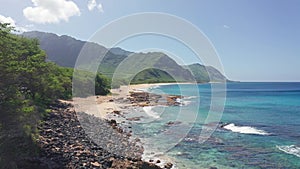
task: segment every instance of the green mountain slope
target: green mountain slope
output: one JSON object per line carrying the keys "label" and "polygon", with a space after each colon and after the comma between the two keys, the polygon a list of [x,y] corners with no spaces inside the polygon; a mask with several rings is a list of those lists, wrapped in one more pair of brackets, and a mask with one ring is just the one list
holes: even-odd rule
{"label": "green mountain slope", "polygon": [[187,66],[191,72],[192,72],[193,76],[198,83],[213,82],[223,82],[228,81],[226,77],[219,71],[213,67],[211,66],[205,66],[198,63],[194,64],[192,64]]}
{"label": "green mountain slope", "polygon": [[[65,35],[59,36],[51,33],[47,33],[34,31],[32,32],[26,32],[22,35],[31,38],[37,38],[40,42],[40,47],[47,52],[47,61],[52,61],[62,66],[69,67],[74,67],[77,58],[80,53],[84,45],[86,50],[85,54],[86,62],[81,65],[84,66],[97,66],[100,73],[106,76],[113,81],[115,81],[116,86],[123,84],[132,83],[168,82],[173,82],[178,81],[183,82],[196,80],[198,82],[218,82],[226,80],[226,77],[213,67],[206,67],[200,64],[194,64],[186,66],[178,65],[175,61],[165,54],[160,52],[138,53],[131,52],[118,48],[108,49],[98,44],[90,42],[81,41]],[[96,65],[97,62],[92,60],[96,60],[100,56],[104,56],[100,65]]]}

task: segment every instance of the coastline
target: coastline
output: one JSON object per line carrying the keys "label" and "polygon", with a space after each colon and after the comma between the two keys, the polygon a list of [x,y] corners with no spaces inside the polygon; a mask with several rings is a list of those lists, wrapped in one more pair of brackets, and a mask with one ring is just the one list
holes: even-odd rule
{"label": "coastline", "polygon": [[[264,155],[266,151],[271,154],[273,158],[279,155],[286,157],[290,156],[291,160],[282,164],[284,166],[298,166],[297,160],[298,154],[299,146],[295,143],[291,142],[279,142],[273,145],[262,146],[250,145],[252,138],[254,139],[258,138],[262,140],[274,137],[272,128],[255,124],[250,124],[239,121],[234,123],[230,120],[221,122],[218,130],[216,130],[217,134],[216,137],[212,137],[203,148],[198,146],[199,151],[190,150],[192,151],[185,154],[183,149],[179,148],[170,153],[166,153],[172,158],[165,158],[161,157],[159,151],[149,150],[143,139],[143,135],[141,135],[141,145],[145,146],[145,147],[142,159],[145,162],[150,162],[156,165],[158,159],[160,164],[168,162],[172,163],[173,168],[185,166],[186,165],[191,166],[201,165],[198,162],[207,159],[206,152],[210,152],[211,154],[212,160],[208,160],[207,162],[201,163],[202,168],[212,167],[213,168],[224,168],[224,166],[241,166],[240,169],[246,166],[251,167],[260,166],[264,167],[266,162],[263,160],[257,160],[256,155]],[[139,107],[129,102],[125,102],[120,98],[124,96],[126,99],[129,95],[129,91],[134,91],[143,92],[152,87],[160,86],[160,84],[144,84],[140,85],[134,85],[122,88],[124,93],[125,94],[119,94],[117,89],[115,89],[115,93],[109,96],[94,96],[94,101],[100,98],[106,98],[102,101],[97,102],[101,104],[113,103],[119,106],[116,110],[120,110],[122,112],[113,112],[113,109],[107,110],[103,113],[108,120],[110,118],[119,120],[118,117],[121,117],[124,113],[126,117],[117,122],[118,127],[124,127],[124,131],[126,132],[130,131],[127,124],[130,123],[134,124],[134,121],[140,121],[136,123],[139,123],[146,119],[141,118],[141,120],[135,119],[126,120],[127,114],[132,113],[136,116],[134,111],[137,109],[143,110],[144,107]],[[181,143],[185,146],[193,146],[196,135],[190,135]],[[227,157],[227,152],[231,155],[228,163],[225,161],[215,161],[221,157]],[[241,151],[251,155],[251,164],[246,161],[249,156],[245,157],[241,157]],[[241,143],[250,143],[243,146],[236,146],[231,138],[238,138],[236,142]],[[267,158],[268,162],[270,166],[275,166],[279,164],[277,162]],[[216,147],[218,151],[213,151],[206,149],[212,147]],[[164,125],[168,124],[168,121],[164,121],[160,124]],[[170,121],[171,126],[173,122],[176,126],[176,121]],[[159,107],[158,109],[154,111],[159,112]],[[136,133],[132,133],[133,137]],[[242,138],[242,142],[238,140]],[[242,164],[238,162],[242,160]],[[198,153],[201,155],[198,158]],[[126,93],[125,90],[129,89]]]}
{"label": "coastline", "polygon": [[[111,89],[111,93],[110,95],[102,96],[94,96],[87,98],[74,98],[75,100],[73,101],[81,103],[85,102],[86,107],[80,107],[79,110],[95,116],[98,117],[102,118],[107,119],[107,115],[108,115],[114,112],[123,110],[136,105],[126,102],[122,102],[130,96],[130,92],[141,91],[146,91],[150,88],[154,87],[167,85],[184,84],[196,84],[194,83],[187,82],[185,83],[159,83],[141,84],[137,84],[126,86],[122,86],[119,88],[115,89]],[[96,100],[97,106],[98,107],[95,107],[88,102],[95,102]],[[97,112],[98,113],[93,113],[93,112]]]}
{"label": "coastline", "polygon": [[[193,84],[191,83],[152,83],[150,84],[136,84],[128,86],[121,86],[120,88],[111,90],[111,95],[107,96],[96,96],[98,107],[98,111],[102,112],[100,118],[108,120],[116,120],[121,126],[125,130],[130,125],[132,121],[139,121],[139,118],[135,119],[134,118],[130,119],[122,118],[120,121],[118,117],[122,116],[122,113],[127,113],[133,111],[133,109],[140,108],[145,114],[150,115],[146,113],[144,108],[148,107],[151,108],[156,106],[160,106],[160,104],[148,105],[139,105],[135,103],[129,103],[123,100],[128,99],[132,93],[137,92],[137,93],[141,92],[141,93],[145,92],[148,93],[148,89],[160,86],[170,85],[183,84]],[[171,157],[161,154],[156,154],[160,152],[154,152],[150,149],[146,149],[144,148],[144,152],[142,156],[142,160],[156,165],[162,168],[169,168],[176,169],[176,165],[174,161]],[[143,147],[143,139],[138,138],[141,142]],[[133,137],[137,137],[134,134],[133,132]]]}
{"label": "coastline", "polygon": [[[163,103],[155,103],[152,100],[150,104],[143,102],[140,104],[134,101],[130,101],[131,93],[148,93],[149,95],[148,89],[154,87],[165,85],[184,84],[192,84],[190,83],[153,83],[151,84],[141,84],[126,86],[122,86],[117,89],[111,89],[111,94],[106,96],[93,96],[85,98],[73,98],[73,101],[63,101],[61,102],[72,104],[77,114],[83,112],[91,116],[96,117],[102,120],[105,120],[109,122],[113,121],[120,130],[125,133],[129,133],[130,137],[129,140],[140,140],[141,146],[143,146],[142,139],[135,136],[131,129],[132,122],[141,120],[138,118],[125,118],[124,114],[129,114],[136,109],[143,110],[144,107],[151,107],[160,105]],[[163,155],[157,154],[159,152],[154,152],[150,150],[144,150],[144,151],[141,157],[143,161],[156,165],[162,168],[176,168],[173,160],[169,157]],[[156,97],[162,97],[159,95],[153,95]]]}
{"label": "coastline", "polygon": [[[130,92],[148,92],[148,89],[157,87],[161,86],[181,84],[195,84],[197,83],[185,82],[183,83],[162,83],[140,84],[136,84],[128,86],[121,86],[120,88],[111,90],[112,95],[108,96],[99,96],[97,100],[98,100],[100,111],[105,112],[103,117],[108,120],[114,119],[121,124],[125,124],[124,127],[128,126],[128,123],[131,124],[131,121],[138,121],[141,119],[126,119],[122,118],[122,120],[118,121],[118,116],[122,116],[122,112],[124,113],[133,111],[133,108],[136,112],[136,108],[141,108],[143,113],[149,116],[148,112],[146,112],[145,108],[149,107],[151,112],[151,108],[158,106],[166,106],[164,103],[153,104],[147,105],[138,105],[134,103],[119,102],[125,98],[130,97]],[[159,152],[155,152],[147,147],[146,149],[144,146],[144,152],[142,156],[142,160],[148,162],[155,164],[163,168],[166,164],[170,165],[171,163],[173,169],[176,169],[176,164],[174,159]],[[169,95],[161,95],[166,101]],[[110,98],[114,100],[113,102],[109,102]],[[140,139],[145,145],[144,139]],[[155,114],[151,117],[157,118]],[[168,106],[172,106],[173,104],[169,105]]]}

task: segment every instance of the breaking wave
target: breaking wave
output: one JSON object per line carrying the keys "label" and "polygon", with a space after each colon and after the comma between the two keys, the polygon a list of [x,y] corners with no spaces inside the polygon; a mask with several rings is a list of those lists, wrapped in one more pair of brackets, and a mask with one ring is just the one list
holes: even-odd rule
{"label": "breaking wave", "polygon": [[144,112],[150,117],[151,117],[155,119],[161,118],[160,117],[160,115],[151,109],[154,107],[150,106],[146,106],[144,107],[143,108]]}
{"label": "breaking wave", "polygon": [[300,147],[298,147],[294,145],[289,145],[287,146],[276,146],[278,149],[288,154],[290,154],[294,155],[298,157],[300,157]]}
{"label": "breaking wave", "polygon": [[230,124],[223,126],[223,128],[231,131],[234,132],[246,134],[250,134],[263,135],[270,135],[270,134],[262,130],[257,129],[253,127],[247,126],[236,126],[235,124],[231,123]]}
{"label": "breaking wave", "polygon": [[188,100],[198,98],[198,96],[183,96],[185,97],[183,98]]}

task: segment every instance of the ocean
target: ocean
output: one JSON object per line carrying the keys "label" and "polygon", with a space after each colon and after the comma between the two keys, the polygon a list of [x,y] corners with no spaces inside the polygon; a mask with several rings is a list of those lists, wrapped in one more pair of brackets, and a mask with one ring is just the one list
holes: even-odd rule
{"label": "ocean", "polygon": [[[172,85],[163,85],[154,87],[146,90],[155,93],[161,93],[177,95],[182,95],[185,97],[180,100],[182,106],[167,106],[145,107],[142,110],[144,113],[140,122],[133,124],[133,128],[134,134],[141,138],[145,145],[145,157],[150,159],[164,155],[171,159],[174,163],[176,168],[207,169],[212,168],[225,169],[229,168],[248,169],[255,169],[264,168],[273,169],[277,168],[288,169],[300,169],[300,83],[242,83],[226,83],[226,97],[223,114],[222,112],[209,112],[212,101],[211,84],[199,84],[195,86],[190,84]],[[198,142],[204,126],[214,126],[219,125],[205,142]],[[214,116],[214,113],[222,113],[221,119],[216,119],[207,123],[207,118],[210,113]]]}

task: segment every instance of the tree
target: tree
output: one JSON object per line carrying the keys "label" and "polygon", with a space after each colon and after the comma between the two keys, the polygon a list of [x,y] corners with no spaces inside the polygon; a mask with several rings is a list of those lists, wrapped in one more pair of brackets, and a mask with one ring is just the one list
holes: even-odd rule
{"label": "tree", "polygon": [[[58,99],[69,99],[72,95],[72,83],[73,69],[60,67],[51,62],[46,62],[46,53],[40,49],[38,40],[34,39],[29,39],[18,35],[12,34],[13,28],[8,24],[0,23],[0,111],[0,166],[7,168],[15,168],[15,166],[21,159],[25,157],[37,155],[37,149],[33,138],[37,136],[37,126],[42,117],[45,113],[48,105]],[[96,93],[104,95],[108,93],[108,81],[102,76],[98,74],[95,80]],[[79,83],[86,84],[91,83],[93,79],[91,72],[82,72],[85,77],[91,77],[81,79]]]}

